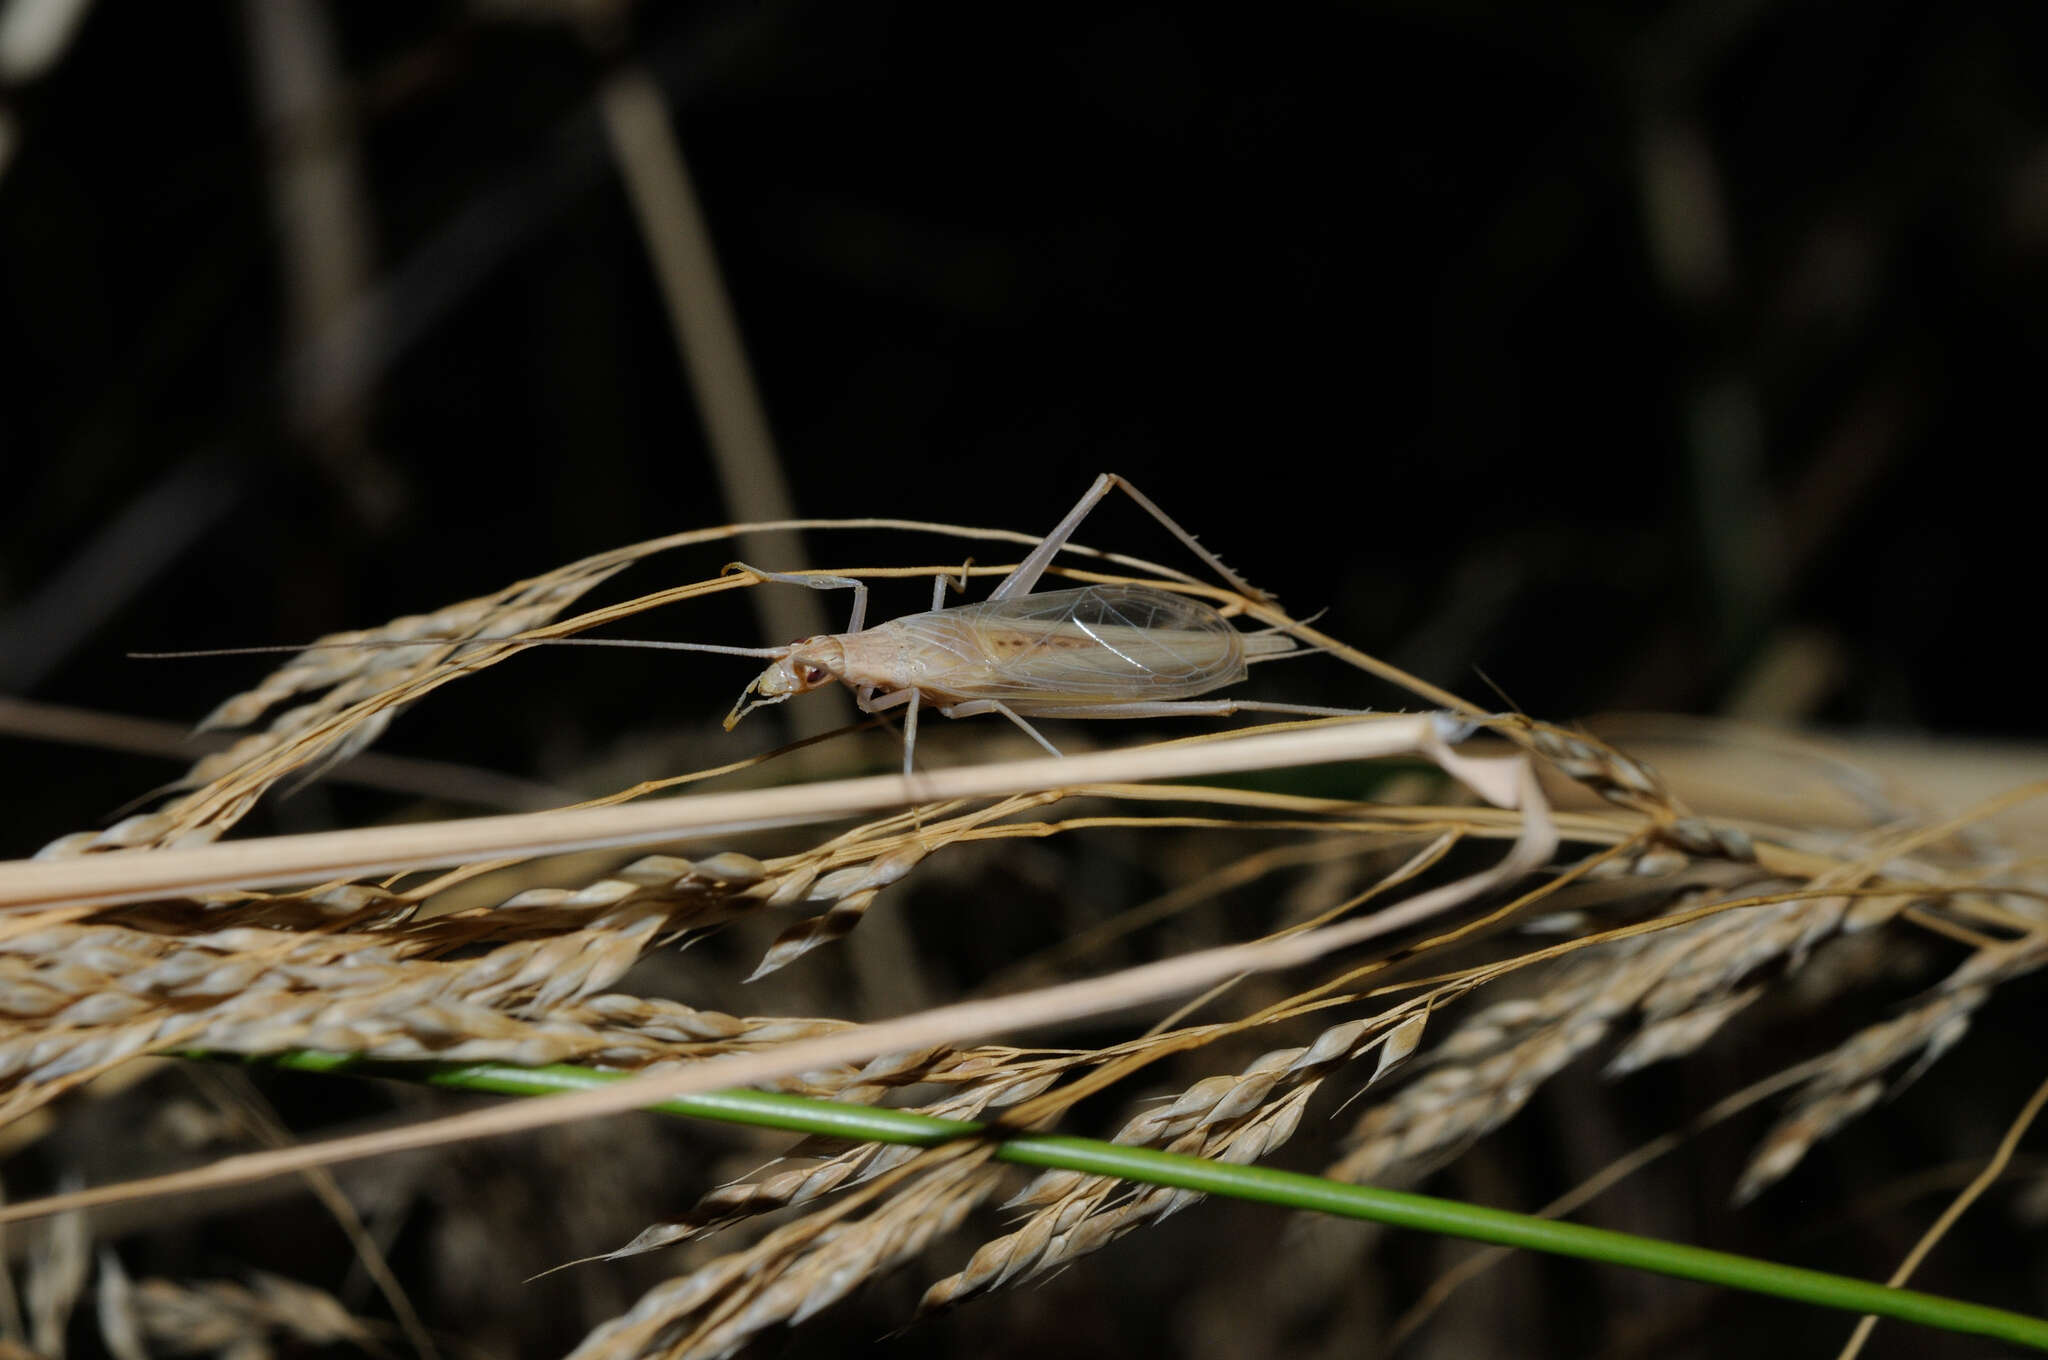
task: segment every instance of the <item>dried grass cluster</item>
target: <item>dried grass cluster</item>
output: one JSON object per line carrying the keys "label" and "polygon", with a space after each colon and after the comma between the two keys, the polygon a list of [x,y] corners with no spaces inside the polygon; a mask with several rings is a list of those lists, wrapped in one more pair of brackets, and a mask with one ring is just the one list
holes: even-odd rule
{"label": "dried grass cluster", "polygon": [[[1079,1048],[1028,1048],[962,1039],[788,1074],[781,1090],[1029,1128],[1072,1127],[1082,1102],[1112,1089],[1129,1107],[1115,1141],[1246,1163],[1267,1158],[1356,1101],[1326,1173],[1367,1182],[1413,1182],[1513,1119],[1552,1078],[1591,1053],[1612,1077],[1693,1054],[1778,997],[1814,1006],[1855,991],[1867,970],[1816,966],[1838,945],[1878,931],[1956,941],[1965,958],[1918,1000],[1792,1066],[1780,1114],[1729,1193],[1751,1198],[1959,1041],[1989,996],[2048,957],[2039,867],[1959,821],[1900,820],[1839,834],[1688,809],[1648,766],[1582,733],[1475,709],[1248,599],[1237,608],[1465,717],[1606,803],[1555,817],[1564,845],[1548,869],[1362,952],[1215,989],[1195,1003]],[[632,970],[737,923],[796,915],[752,966],[758,978],[846,938],[886,888],[924,881],[961,896],[944,867],[971,846],[1002,847],[1105,833],[1203,837],[1203,868],[1159,901],[1076,941],[1067,968],[1098,972],[1140,934],[1233,890],[1267,905],[1250,933],[1288,935],[1383,910],[1492,861],[1524,830],[1524,813],[1476,804],[1441,777],[1379,779],[1376,799],[1120,783],[910,807],[777,854],[642,854],[567,886],[527,887],[446,913],[436,905],[501,862],[460,864],[439,873],[85,906],[7,907],[0,921],[0,1112],[16,1149],[63,1130],[79,1107],[51,1102],[148,1056],[192,1049],[254,1055],[306,1047],[390,1059],[481,1059],[663,1072],[734,1053],[765,1053],[849,1028],[845,1015],[756,1015],[630,990]],[[728,1355],[768,1328],[799,1323],[970,1225],[982,1242],[957,1269],[926,1270],[925,1312],[1042,1278],[1188,1206],[1194,1195],[1054,1171],[1023,1183],[976,1144],[919,1149],[810,1140],[618,1245],[614,1259],[689,1244],[674,1274],[586,1336],[578,1360]],[[253,729],[230,750],[198,762],[155,809],[48,845],[44,860],[154,851],[218,839],[280,783],[361,751],[409,704],[542,640],[749,582],[721,577],[559,619],[586,592],[648,554],[713,535],[685,535],[603,555],[434,613],[326,640],[215,710],[206,725]],[[99,1324],[113,1353],[269,1354],[279,1338],[378,1346],[387,1332],[306,1288],[274,1279],[129,1281],[110,1252],[99,1269]],[[65,1315],[90,1275],[74,1216],[33,1270],[17,1344],[58,1354]],[[1533,946],[1532,923],[1563,935]]]}

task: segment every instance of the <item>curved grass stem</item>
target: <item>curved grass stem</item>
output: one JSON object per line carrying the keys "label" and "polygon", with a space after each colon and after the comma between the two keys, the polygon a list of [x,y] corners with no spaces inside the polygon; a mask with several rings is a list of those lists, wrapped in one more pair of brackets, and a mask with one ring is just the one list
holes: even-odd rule
{"label": "curved grass stem", "polygon": [[[1221,1163],[1195,1157],[1068,1136],[1025,1134],[1000,1139],[995,1157],[1014,1164],[1107,1176],[1603,1262],[1820,1306],[1901,1320],[1953,1332],[1985,1336],[2048,1351],[2048,1320],[1855,1278],[1498,1209],[1263,1167]],[[673,1098],[648,1107],[658,1112],[852,1140],[930,1146],[1001,1130],[990,1125],[786,1094],[730,1090]],[[495,1063],[437,1064],[372,1063],[345,1054],[301,1052],[270,1055],[256,1061],[294,1070],[389,1077],[470,1091],[527,1096],[554,1094],[611,1084],[627,1075],[567,1065],[527,1068]]]}

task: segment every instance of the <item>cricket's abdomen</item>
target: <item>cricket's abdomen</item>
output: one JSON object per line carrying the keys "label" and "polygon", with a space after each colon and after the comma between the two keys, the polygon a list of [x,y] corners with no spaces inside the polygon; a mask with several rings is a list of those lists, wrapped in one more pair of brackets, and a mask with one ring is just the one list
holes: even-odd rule
{"label": "cricket's abdomen", "polygon": [[940,704],[982,699],[999,700],[1021,714],[1055,713],[1063,706],[1178,699],[1203,694],[1245,677],[1244,641],[1226,619],[1198,601],[1147,587],[1099,585],[939,610],[895,620],[859,635],[861,646],[849,649],[848,661],[890,673],[848,679],[895,688],[914,686]]}

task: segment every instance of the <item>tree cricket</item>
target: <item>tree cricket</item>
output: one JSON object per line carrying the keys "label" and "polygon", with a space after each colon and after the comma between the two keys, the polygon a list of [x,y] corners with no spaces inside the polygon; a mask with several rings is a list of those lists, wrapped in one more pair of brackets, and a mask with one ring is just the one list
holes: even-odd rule
{"label": "tree cricket", "polygon": [[1356,710],[1242,700],[1192,698],[1243,680],[1252,662],[1306,653],[1277,630],[1242,634],[1220,612],[1188,596],[1140,585],[1096,585],[1033,594],[1033,588],[1088,513],[1115,487],[1123,490],[1240,593],[1258,601],[1270,598],[1240,578],[1126,479],[1104,472],[1067,515],[981,604],[945,606],[949,576],[935,577],[931,610],[867,627],[867,585],[849,577],[780,574],[734,563],[762,580],[855,592],[847,630],[748,653],[775,659],[745,690],[723,722],[728,731],[750,711],[835,682],[848,686],[864,714],[904,708],[904,774],[912,772],[918,717],[927,705],[949,719],[1000,713],[1054,756],[1063,754],[1028,721],[1028,717],[1109,718],[1227,715],[1241,710],[1346,717]]}

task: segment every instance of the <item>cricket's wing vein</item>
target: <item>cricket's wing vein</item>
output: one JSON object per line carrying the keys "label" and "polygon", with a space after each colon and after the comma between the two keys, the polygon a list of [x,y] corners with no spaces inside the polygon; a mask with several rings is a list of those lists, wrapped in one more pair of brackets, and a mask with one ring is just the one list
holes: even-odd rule
{"label": "cricket's wing vein", "polygon": [[1061,706],[1186,698],[1235,682],[1246,675],[1243,639],[1226,619],[1198,601],[1147,587],[1100,585],[956,607],[900,619],[893,623],[928,664],[919,687],[956,701],[996,698],[1020,713],[1056,712]]}

